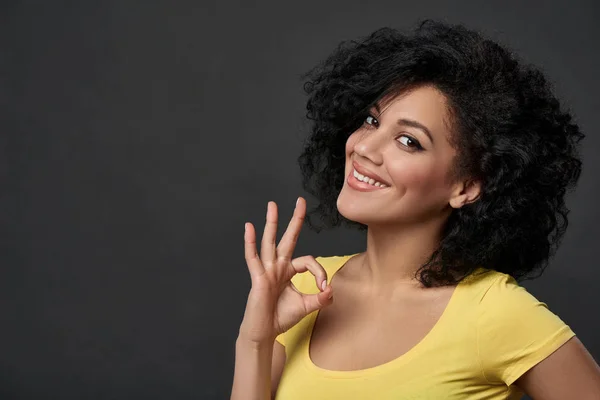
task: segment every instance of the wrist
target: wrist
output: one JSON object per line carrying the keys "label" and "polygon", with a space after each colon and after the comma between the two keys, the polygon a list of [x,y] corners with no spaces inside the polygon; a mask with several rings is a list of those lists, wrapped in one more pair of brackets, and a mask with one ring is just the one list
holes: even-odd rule
{"label": "wrist", "polygon": [[236,346],[240,346],[257,350],[260,350],[264,348],[272,348],[275,341],[275,337],[262,339],[263,340],[258,340],[252,339],[240,332],[236,340]]}

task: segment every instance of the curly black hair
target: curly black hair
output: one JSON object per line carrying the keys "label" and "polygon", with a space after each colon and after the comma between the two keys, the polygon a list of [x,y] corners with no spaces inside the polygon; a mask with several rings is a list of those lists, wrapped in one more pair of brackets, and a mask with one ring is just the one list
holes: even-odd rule
{"label": "curly black hair", "polygon": [[382,28],[360,40],[343,41],[328,58],[303,75],[304,89],[308,96],[306,115],[312,126],[299,159],[304,189],[317,198],[319,204],[307,213],[307,223],[314,231],[343,225],[365,231],[367,226],[346,219],[337,211],[336,200],[344,182],[345,144],[350,134],[360,127],[370,107],[385,97],[422,85],[433,85],[446,96],[452,126],[451,143],[458,153],[449,174],[453,179],[472,178],[482,181],[481,194],[477,201],[453,210],[444,226],[441,242],[428,261],[417,270],[415,277],[426,287],[456,284],[480,266],[509,274],[517,280],[532,279],[528,274],[537,270],[540,276],[558,247],[568,225],[565,193],[579,181],[582,165],[577,145],[585,136],[553,93],[551,85],[538,68],[521,61],[505,47],[462,25],[426,20],[409,33],[390,28]]}

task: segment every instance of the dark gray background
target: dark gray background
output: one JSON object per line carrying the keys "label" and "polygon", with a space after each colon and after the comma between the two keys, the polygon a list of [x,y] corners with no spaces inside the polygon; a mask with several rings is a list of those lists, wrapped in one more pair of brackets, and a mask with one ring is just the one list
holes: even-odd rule
{"label": "dark gray background", "polygon": [[[597,259],[600,188],[598,177],[600,143],[598,135],[599,84],[598,29],[599,7],[594,0],[553,3],[509,1],[334,1],[270,2],[114,1],[3,1],[0,6],[1,195],[0,200],[1,263],[0,290],[0,399],[224,399],[229,397],[234,361],[234,343],[251,283],[243,256],[243,223],[251,220],[262,231],[267,201],[276,200],[286,225],[297,196],[303,195],[296,161],[307,126],[303,120],[305,100],[299,75],[327,55],[340,40],[360,37],[382,26],[409,27],[425,16],[466,23],[511,46],[526,60],[541,65],[585,132],[583,173],[578,190],[569,199],[571,224],[562,246],[543,278],[522,283],[572,327],[597,360],[600,356]],[[363,250],[361,235],[341,230],[316,234],[305,228],[295,254],[340,255]]]}

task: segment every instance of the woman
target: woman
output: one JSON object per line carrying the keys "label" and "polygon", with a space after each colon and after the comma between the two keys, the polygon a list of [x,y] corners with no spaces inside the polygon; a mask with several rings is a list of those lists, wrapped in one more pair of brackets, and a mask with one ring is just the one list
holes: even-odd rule
{"label": "woman", "polygon": [[[515,281],[544,270],[567,228],[566,190],[574,187],[582,169],[576,146],[584,136],[560,105],[540,71],[515,59],[506,49],[462,26],[425,21],[412,35],[382,28],[362,41],[342,44],[327,60],[307,74],[308,118],[313,122],[312,133],[300,158],[306,189],[321,201],[314,213],[329,227],[344,224],[366,230],[366,251],[352,255],[314,258],[310,256],[291,258],[305,216],[306,202],[299,197],[292,219],[278,246],[275,242],[278,221],[276,205],[269,201],[259,257],[254,226],[246,223],[245,252],[252,285],[236,345],[236,362],[231,399],[519,399],[524,392],[536,399],[600,399],[600,368],[568,325]],[[319,229],[309,218],[309,226]]]}

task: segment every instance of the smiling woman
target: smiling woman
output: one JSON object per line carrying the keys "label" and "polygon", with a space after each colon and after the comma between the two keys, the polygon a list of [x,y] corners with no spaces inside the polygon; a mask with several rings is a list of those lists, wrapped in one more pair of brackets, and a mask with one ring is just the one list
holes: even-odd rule
{"label": "smiling woman", "polygon": [[306,76],[308,118],[312,121],[312,132],[299,159],[306,190],[319,200],[307,221],[314,230],[342,225],[366,231],[366,250],[352,255],[291,258],[306,212],[305,199],[299,198],[293,217],[279,245],[275,246],[277,205],[269,203],[259,258],[254,227],[249,223],[245,236],[246,261],[253,281],[238,339],[232,399],[265,399],[271,396],[278,400],[325,399],[519,399],[524,392],[537,399],[600,399],[600,368],[569,326],[517,282],[521,278],[543,272],[566,230],[568,210],[564,198],[566,191],[574,187],[582,170],[577,146],[584,136],[567,111],[563,110],[541,71],[516,59],[507,49],[462,26],[426,21],[410,35],[386,27],[359,41],[346,42]]}
{"label": "smiling woman", "polygon": [[[446,220],[452,208],[448,202],[450,186],[447,175],[457,154],[448,140],[447,105],[444,95],[433,86],[423,85],[408,90],[397,96],[390,96],[374,106],[375,116],[370,112],[363,124],[348,137],[345,147],[346,152],[345,173],[349,178],[337,197],[337,211],[348,220],[361,223],[365,226],[375,224],[403,224],[409,220],[424,219],[435,209],[446,209],[446,215],[439,217]],[[354,171],[385,184],[390,190],[377,189],[370,185],[362,188],[354,178]],[[356,192],[370,189],[378,192],[368,197]],[[433,142],[436,135],[439,140]]]}

